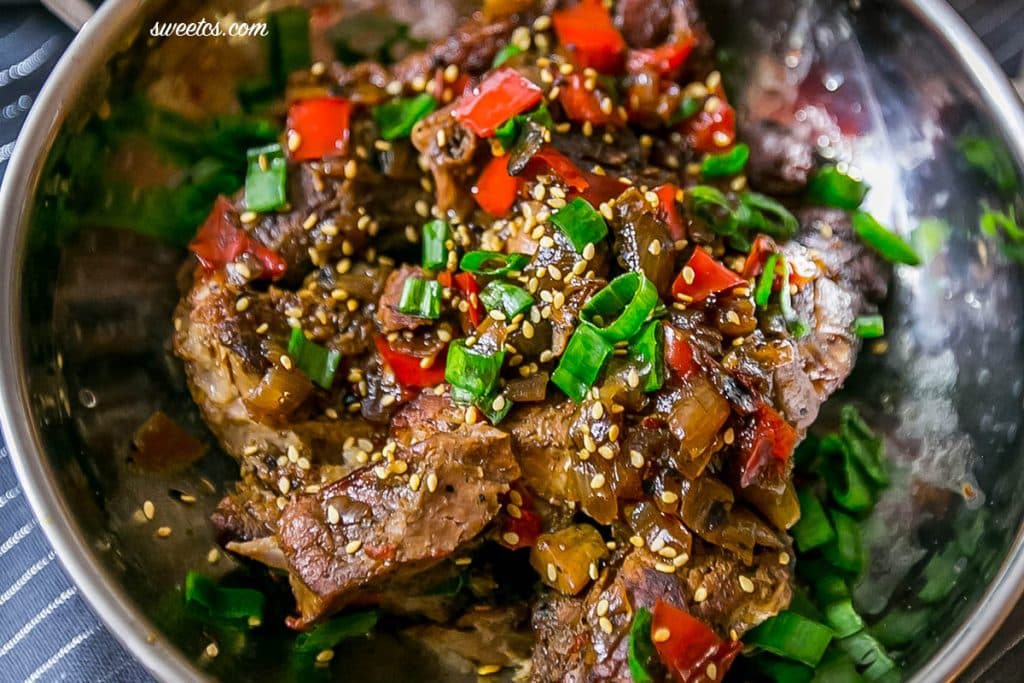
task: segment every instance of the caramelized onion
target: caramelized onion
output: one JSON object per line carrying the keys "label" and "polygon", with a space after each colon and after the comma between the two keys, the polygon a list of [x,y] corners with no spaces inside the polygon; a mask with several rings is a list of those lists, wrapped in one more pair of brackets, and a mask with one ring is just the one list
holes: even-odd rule
{"label": "caramelized onion", "polygon": [[505,390],[506,398],[512,401],[522,403],[543,401],[546,396],[546,392],[549,376],[547,372],[537,372],[525,378],[519,378],[511,380],[507,383]]}
{"label": "caramelized onion", "polygon": [[684,460],[697,458],[711,445],[719,431],[725,424],[730,415],[730,406],[728,402],[702,373],[692,373],[688,378],[668,418],[669,428],[680,442],[680,458]]}
{"label": "caramelized onion", "polygon": [[597,564],[608,552],[604,541],[600,534],[593,526],[586,524],[579,524],[569,526],[555,532],[540,535],[531,551],[530,562],[546,584],[566,595],[576,595],[590,582],[592,575],[596,575]]}
{"label": "caramelized onion", "polygon": [[311,381],[304,373],[297,369],[286,370],[274,365],[267,372],[256,387],[249,392],[245,399],[245,405],[251,416],[257,420],[267,417],[283,417],[288,415],[301,405],[309,395],[313,388]]}
{"label": "caramelized onion", "polygon": [[145,467],[154,470],[184,467],[196,461],[205,453],[206,445],[185,431],[161,411],[157,411],[140,426],[133,436],[132,443],[136,450],[136,461]]}

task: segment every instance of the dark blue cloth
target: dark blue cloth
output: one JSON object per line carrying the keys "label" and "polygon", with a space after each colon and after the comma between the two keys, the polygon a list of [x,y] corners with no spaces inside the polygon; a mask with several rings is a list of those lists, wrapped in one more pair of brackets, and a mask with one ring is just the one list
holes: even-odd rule
{"label": "dark blue cloth", "polygon": [[[97,620],[62,569],[25,500],[10,463],[7,451],[0,446],[0,683],[23,681],[74,681],[104,683],[149,681],[150,677]],[[39,6],[12,7],[0,0],[0,178],[13,151],[15,138],[38,91],[73,35]],[[1016,74],[1024,47],[1024,0],[954,0],[953,4],[971,21],[1007,71]]]}

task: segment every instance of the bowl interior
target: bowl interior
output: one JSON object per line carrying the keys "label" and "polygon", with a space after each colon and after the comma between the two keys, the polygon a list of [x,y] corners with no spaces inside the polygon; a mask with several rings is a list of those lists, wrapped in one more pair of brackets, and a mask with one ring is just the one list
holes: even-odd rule
{"label": "bowl interior", "polygon": [[[898,268],[886,316],[889,332],[883,344],[869,344],[845,389],[830,401],[821,422],[826,430],[839,404],[853,401],[884,435],[896,472],[866,528],[871,567],[855,591],[856,602],[871,624],[910,611],[921,625],[914,638],[894,648],[907,674],[921,669],[969,618],[1015,547],[1024,512],[1024,445],[1019,431],[1024,419],[1024,277],[1006,244],[978,228],[985,209],[1009,210],[1019,198],[1020,141],[1009,141],[1005,119],[950,47],[913,12],[890,3],[863,2],[855,11],[847,3],[730,1],[706,4],[732,99],[746,116],[833,121],[841,134],[820,142],[839,158],[849,158],[873,186],[868,207],[913,242],[927,257],[921,268]],[[95,113],[105,97],[116,112],[134,89],[152,87],[155,72],[196,66],[181,54],[148,43],[143,31],[130,47],[111,56],[92,96],[82,98],[51,150],[35,190],[33,213],[21,269],[21,357],[27,378],[32,419],[45,450],[19,457],[44,457],[80,535],[107,573],[156,628],[203,671],[234,681],[332,675],[294,661],[278,612],[256,631],[211,631],[182,612],[180,587],[187,568],[236,577],[247,571],[222,555],[215,565],[207,561],[213,542],[206,518],[238,474],[234,462],[216,448],[188,394],[180,365],[169,353],[172,311],[179,295],[177,274],[186,252],[126,228],[116,206],[88,201],[110,190],[136,191],[154,181],[138,176],[83,174],[78,162],[93,153],[82,145],[107,143]],[[406,638],[380,636],[339,649],[333,675],[387,681],[459,678]],[[130,446],[132,432],[158,409],[212,446],[205,458],[191,465],[160,472],[138,462]],[[241,57],[203,65],[223,83],[261,66],[251,46],[239,46]],[[139,511],[144,500],[156,503],[156,520],[148,523]],[[214,661],[201,654],[212,636],[222,644]],[[936,590],[940,570],[955,578],[950,591]],[[970,647],[942,665],[954,671]],[[427,13],[395,5],[413,21]],[[172,527],[170,538],[156,539],[157,526]],[[176,5],[176,16],[192,11]]]}

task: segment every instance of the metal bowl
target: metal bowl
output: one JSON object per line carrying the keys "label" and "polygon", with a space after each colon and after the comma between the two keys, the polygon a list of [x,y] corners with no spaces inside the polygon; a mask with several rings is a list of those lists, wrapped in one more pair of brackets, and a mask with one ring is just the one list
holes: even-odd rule
{"label": "metal bowl", "polygon": [[[929,251],[924,267],[898,270],[888,311],[888,350],[864,354],[840,401],[855,401],[885,433],[898,474],[867,526],[872,568],[855,591],[870,620],[913,607],[929,615],[919,637],[899,651],[902,663],[914,681],[950,680],[968,665],[1014,606],[1024,586],[1024,498],[1016,494],[1024,484],[1024,342],[1024,281],[1020,270],[978,226],[982,208],[1014,202],[1024,161],[1024,115],[1011,87],[971,32],[941,0],[864,1],[851,3],[730,1],[706,4],[741,111],[829,111],[852,124],[860,135],[836,152],[854,161],[874,187],[870,208],[906,235],[923,222],[930,227],[913,234]],[[205,564],[212,542],[205,519],[235,471],[232,461],[216,451],[191,468],[169,474],[146,471],[132,462],[128,436],[157,408],[201,435],[204,431],[166,344],[182,252],[130,234],[99,229],[64,236],[52,219],[64,148],[146,46],[145,30],[166,8],[162,1],[108,0],[67,51],[37,102],[17,146],[0,198],[0,235],[7,246],[0,255],[0,419],[24,490],[66,569],[112,632],[161,680],[196,680],[210,675],[235,680],[275,678],[288,672],[280,630],[268,632],[212,661],[201,656],[207,637],[181,614],[176,589],[189,565],[225,572],[231,563]],[[380,636],[344,652],[345,674],[369,680],[419,680],[451,676],[400,639]],[[921,602],[922,567],[945,552],[958,579],[949,595]],[[988,176],[964,159],[971,139],[1006,153],[1002,178]],[[157,523],[175,529],[170,539],[156,540],[153,525],[137,519],[144,499],[157,500]],[[199,499],[193,506],[174,501],[175,491],[189,491]]]}

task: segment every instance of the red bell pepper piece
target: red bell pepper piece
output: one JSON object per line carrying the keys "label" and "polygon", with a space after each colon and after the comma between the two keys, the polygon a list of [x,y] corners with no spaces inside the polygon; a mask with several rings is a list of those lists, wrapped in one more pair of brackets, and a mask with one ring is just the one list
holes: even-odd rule
{"label": "red bell pepper piece", "polygon": [[480,288],[472,273],[459,273],[455,275],[449,272],[443,272],[438,275],[437,280],[445,288],[455,287],[469,306],[469,318],[475,328],[484,319],[485,311],[482,303],[479,298]]}
{"label": "red bell pepper piece", "polygon": [[244,253],[249,253],[260,262],[263,270],[256,277],[276,280],[283,276],[286,270],[286,264],[283,258],[248,235],[236,222],[236,213],[234,207],[226,197],[218,196],[213,209],[188,247],[197,257],[204,269],[208,271],[218,270],[233,262]]}
{"label": "red bell pepper piece", "polygon": [[625,40],[614,24],[608,10],[600,0],[582,0],[572,8],[553,12],[552,22],[560,44],[568,50],[577,66],[581,68],[592,68],[603,73],[615,73],[621,68],[626,45]]}
{"label": "red bell pepper piece", "polygon": [[602,94],[596,90],[587,90],[584,84],[584,78],[577,73],[573,73],[569,78],[567,83],[560,88],[559,100],[568,118],[578,122],[589,122],[595,125],[603,125],[613,122],[612,113],[607,113],[601,109]]}
{"label": "red bell pepper piece", "polygon": [[[522,501],[516,508],[519,516],[516,517],[506,509],[501,521],[499,540],[500,544],[509,549],[514,550],[533,546],[542,531],[542,522],[541,518],[534,508],[532,499],[522,486],[514,486],[512,491],[518,494],[518,499]],[[517,542],[513,544],[508,542],[506,535],[510,532],[515,533],[518,538]],[[511,491],[507,498],[507,502],[512,502],[514,498]]]}
{"label": "red bell pepper piece", "polygon": [[683,333],[672,325],[665,324],[664,349],[665,362],[681,379],[698,369],[693,356],[692,348]]}
{"label": "red bell pepper piece", "polygon": [[672,43],[649,49],[638,49],[630,50],[627,56],[627,70],[631,73],[638,73],[650,69],[662,76],[673,76],[683,65],[695,46],[695,39],[691,36],[687,36]]}
{"label": "red bell pepper piece", "polygon": [[706,107],[689,119],[683,124],[688,144],[694,149],[698,151],[711,154],[720,153],[732,145],[736,140],[735,119],[735,111],[726,100],[724,92],[719,88],[716,94],[718,104],[710,113]]}
{"label": "red bell pepper piece", "polygon": [[497,217],[503,217],[508,213],[514,203],[523,182],[521,178],[509,175],[507,168],[508,164],[508,156],[500,156],[492,159],[478,177],[476,185],[472,187],[471,192],[480,208],[492,216]]}
{"label": "red bell pepper piece", "polygon": [[393,372],[397,381],[405,387],[429,387],[442,383],[444,379],[446,355],[443,350],[436,355],[432,364],[426,368],[421,367],[422,358],[403,353],[391,347],[386,338],[380,335],[374,335],[374,341],[377,349],[383,359]]}
{"label": "red bell pepper piece", "polygon": [[586,191],[590,184],[580,169],[567,157],[551,146],[544,146],[533,156],[528,165],[528,169],[535,176],[545,171],[549,170],[559,177],[567,186],[578,192]]}
{"label": "red bell pepper piece", "polygon": [[483,305],[479,298],[480,288],[473,273],[458,273],[454,278],[455,285],[469,305],[469,311],[470,319],[475,328],[483,320],[485,313]]}
{"label": "red bell pepper piece", "polygon": [[745,487],[750,485],[766,467],[773,466],[779,474],[783,473],[785,464],[795,448],[798,432],[779,413],[766,403],[761,402],[753,415],[753,421],[751,429],[743,434],[740,441],[743,460],[741,479],[741,486]]}
{"label": "red bell pepper piece", "polygon": [[651,638],[661,660],[676,683],[703,683],[722,680],[726,672],[742,648],[741,641],[721,640],[712,629],[688,613],[659,599],[652,613]]}
{"label": "red bell pepper piece", "polygon": [[351,104],[347,99],[332,97],[320,98],[296,101],[289,108],[287,126],[288,130],[297,132],[300,140],[298,147],[290,153],[293,160],[308,160],[343,155],[347,152],[350,129]]}
{"label": "red bell pepper piece", "polygon": [[683,270],[673,283],[672,291],[674,297],[679,298],[681,294],[690,301],[701,301],[712,295],[746,283],[746,280],[711,257],[702,248],[696,248]]}
{"label": "red bell pepper piece", "polygon": [[659,200],[659,216],[665,223],[673,240],[678,241],[686,238],[686,231],[679,213],[676,200],[677,188],[674,184],[665,184],[653,189]]}
{"label": "red bell pepper piece", "polygon": [[537,105],[543,97],[543,90],[512,68],[502,68],[487,77],[477,88],[460,98],[454,110],[455,118],[480,137],[492,137],[496,129],[512,117]]}

